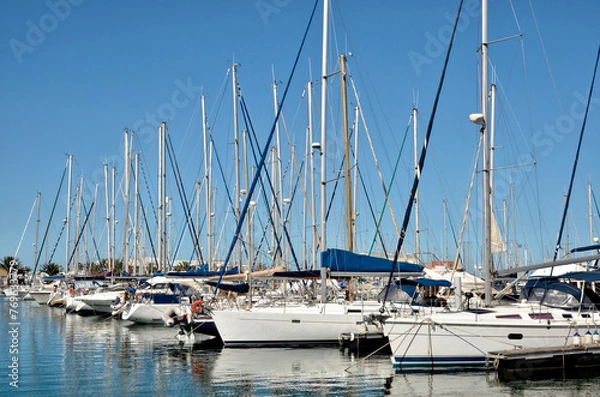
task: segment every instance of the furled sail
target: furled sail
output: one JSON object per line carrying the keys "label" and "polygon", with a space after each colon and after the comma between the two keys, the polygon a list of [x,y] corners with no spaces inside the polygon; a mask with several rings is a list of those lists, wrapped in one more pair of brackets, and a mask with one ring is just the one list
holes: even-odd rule
{"label": "furled sail", "polygon": [[491,221],[491,247],[492,253],[498,253],[506,251],[506,247],[504,242],[495,217],[492,212]]}

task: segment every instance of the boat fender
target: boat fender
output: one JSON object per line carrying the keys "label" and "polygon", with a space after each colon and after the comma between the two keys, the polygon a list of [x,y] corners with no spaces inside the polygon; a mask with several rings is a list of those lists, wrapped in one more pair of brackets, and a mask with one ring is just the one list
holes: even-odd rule
{"label": "boat fender", "polygon": [[192,305],[192,309],[193,313],[198,314],[203,312],[204,311],[203,306],[203,301],[201,300],[197,300],[199,301],[195,301]]}
{"label": "boat fender", "polygon": [[572,337],[571,338],[571,345],[575,346],[579,346],[581,343],[581,339],[580,334],[576,331]]}
{"label": "boat fender", "polygon": [[69,290],[69,294],[72,295],[74,294],[74,289],[72,286]]}
{"label": "boat fender", "polygon": [[353,342],[355,338],[355,336],[353,332],[350,332],[349,334],[349,338],[350,342]]}

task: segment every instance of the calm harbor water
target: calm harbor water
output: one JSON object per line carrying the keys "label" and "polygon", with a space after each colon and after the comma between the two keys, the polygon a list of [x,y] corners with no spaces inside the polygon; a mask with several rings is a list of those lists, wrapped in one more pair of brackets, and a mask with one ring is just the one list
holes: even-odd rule
{"label": "calm harbor water", "polygon": [[3,369],[0,395],[24,394],[30,396],[143,395],[177,396],[185,395],[220,396],[473,396],[478,394],[488,396],[599,396],[599,378],[575,381],[560,381],[498,383],[493,372],[482,372],[433,374],[395,373],[386,355],[376,355],[364,360],[332,348],[294,349],[223,349],[208,342],[192,347],[180,346],[174,336],[177,330],[155,326],[138,326],[116,319],[66,314],[64,309],[41,306],[32,301],[21,302],[11,311],[9,298],[2,295],[0,302],[2,317],[0,347],[0,364]]}

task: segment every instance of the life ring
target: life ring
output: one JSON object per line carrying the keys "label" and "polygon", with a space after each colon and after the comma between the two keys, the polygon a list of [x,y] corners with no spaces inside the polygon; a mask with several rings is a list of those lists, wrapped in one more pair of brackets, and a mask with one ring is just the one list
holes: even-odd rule
{"label": "life ring", "polygon": [[203,308],[203,301],[201,300],[196,300],[192,305],[192,309],[193,313],[198,314],[202,313],[204,311]]}
{"label": "life ring", "polygon": [[136,300],[141,301],[143,297],[143,293],[140,291],[139,291],[135,293]]}

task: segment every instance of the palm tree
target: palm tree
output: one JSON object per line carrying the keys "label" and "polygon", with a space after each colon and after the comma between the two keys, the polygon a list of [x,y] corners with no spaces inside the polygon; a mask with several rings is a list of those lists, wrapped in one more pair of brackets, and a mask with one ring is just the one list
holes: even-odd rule
{"label": "palm tree", "polygon": [[22,265],[19,259],[15,257],[11,256],[5,256],[0,262],[0,267],[7,270],[8,271],[11,265],[14,261],[14,269],[19,269]]}
{"label": "palm tree", "polygon": [[62,270],[62,267],[54,263],[47,263],[42,267],[41,271],[46,273],[50,276],[58,275]]}
{"label": "palm tree", "polygon": [[175,271],[179,272],[183,272],[187,270],[188,270],[189,262],[190,261],[181,261],[181,262],[177,264],[174,268]]}

